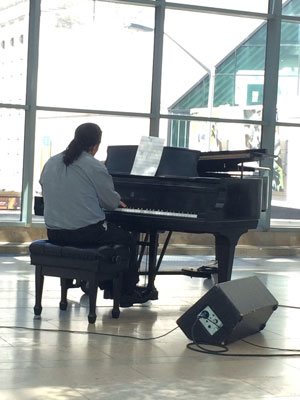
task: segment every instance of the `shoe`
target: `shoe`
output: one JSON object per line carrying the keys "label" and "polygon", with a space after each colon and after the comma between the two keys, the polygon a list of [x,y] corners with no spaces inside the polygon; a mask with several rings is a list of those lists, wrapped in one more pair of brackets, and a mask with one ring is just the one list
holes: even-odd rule
{"label": "shoe", "polygon": [[144,289],[143,293],[149,297],[149,300],[157,300],[158,298],[158,291],[154,286],[152,289],[148,289],[146,286],[145,288],[142,289]]}
{"label": "shoe", "polygon": [[[112,288],[106,289],[104,289],[103,298],[106,299],[113,299],[113,292]],[[143,295],[147,288],[146,287],[142,287],[136,286],[134,291],[137,293],[140,293],[141,297]]]}
{"label": "shoe", "polygon": [[158,298],[158,292],[156,288],[154,287],[151,289],[150,289],[146,286],[136,286],[134,290],[141,294],[141,296],[148,297],[149,300],[157,300]]}
{"label": "shoe", "polygon": [[[158,292],[156,288],[155,287],[150,290],[145,286],[136,286],[134,292],[134,293],[142,298],[148,298],[148,300],[157,300],[158,298]],[[105,290],[104,288],[103,298],[106,299],[113,299],[113,295],[112,288],[106,288]],[[125,298],[125,295],[121,296]],[[126,295],[127,297],[129,296],[127,295]]]}
{"label": "shoe", "polygon": [[120,307],[130,307],[134,305],[132,304],[142,304],[148,302],[146,301],[152,300],[153,295],[152,291],[151,291],[147,293],[147,290],[143,290],[139,289],[136,288],[132,294],[130,294],[122,295],[120,301]]}

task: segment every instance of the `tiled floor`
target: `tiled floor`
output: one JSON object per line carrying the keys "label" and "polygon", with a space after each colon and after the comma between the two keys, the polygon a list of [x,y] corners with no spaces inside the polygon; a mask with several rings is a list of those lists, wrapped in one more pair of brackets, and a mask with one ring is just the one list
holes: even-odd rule
{"label": "tiled floor", "polygon": [[[185,346],[190,342],[176,325],[176,320],[211,288],[211,281],[181,276],[158,276],[156,284],[160,294],[159,299],[144,305],[122,310],[119,320],[110,319],[111,301],[102,299],[102,291],[98,295],[97,320],[94,326],[87,324],[88,301],[80,289],[69,289],[69,307],[67,311],[59,311],[58,307],[60,290],[58,278],[45,278],[42,316],[40,320],[34,319],[34,267],[29,264],[29,258],[25,256],[1,256],[0,263],[0,400],[106,399],[121,400],[172,399],[300,399],[300,309],[300,259],[247,259],[235,258],[233,279],[256,275],[272,293],[281,305],[294,307],[279,307],[271,316],[264,330],[245,339],[264,346],[293,349],[299,349],[297,357],[268,357],[267,354],[281,353],[276,350],[267,350],[237,341],[228,346],[230,353],[266,354],[265,357],[225,357],[191,351]],[[208,263],[205,257],[166,257],[163,266],[197,266]]]}

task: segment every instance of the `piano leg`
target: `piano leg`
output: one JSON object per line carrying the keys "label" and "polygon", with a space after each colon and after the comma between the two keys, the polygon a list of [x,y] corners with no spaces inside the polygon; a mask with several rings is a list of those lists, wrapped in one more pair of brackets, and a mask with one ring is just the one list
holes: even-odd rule
{"label": "piano leg", "polygon": [[[213,272],[209,273],[213,276],[214,283],[219,283],[228,281],[231,279],[235,250],[237,244],[241,235],[247,232],[247,230],[238,230],[233,228],[233,229],[220,233],[214,233],[215,241],[215,252],[216,260],[218,265],[217,272]],[[151,290],[155,289],[154,283],[157,274],[160,274],[159,268],[164,254],[172,234],[172,230],[168,234],[163,249],[158,261],[157,260],[159,241],[159,231],[148,232],[147,237],[143,244],[149,247],[148,262],[148,280],[147,289]],[[208,277],[209,274],[206,270],[203,275],[203,271],[198,271],[196,274],[192,273],[192,275],[185,273],[187,272],[182,273],[185,275],[203,277]],[[171,272],[167,274],[175,274],[177,273]]]}
{"label": "piano leg", "polygon": [[153,231],[149,233],[149,254],[148,269],[149,267],[148,276],[148,283],[147,287],[150,291],[151,290],[155,289],[154,280],[155,282],[156,272],[156,266],[157,256],[159,241],[159,235],[157,231]]}
{"label": "piano leg", "polygon": [[166,238],[164,243],[163,246],[162,250],[161,250],[159,258],[156,265],[156,271],[157,273],[159,269],[164,256],[168,246],[170,240],[173,232],[171,231],[169,231]]}
{"label": "piano leg", "polygon": [[147,289],[151,290],[155,288],[154,282],[157,274],[159,273],[159,269],[165,253],[171,237],[172,235],[172,231],[169,231],[166,238],[159,256],[157,261],[158,254],[159,240],[159,235],[161,232],[154,231],[149,233],[149,232],[145,234],[144,239],[137,242],[141,245],[141,250],[137,254],[137,265],[141,266],[141,261],[144,254],[145,248],[148,247],[148,263],[147,267],[148,267],[146,271],[139,274],[148,275],[148,280]]}
{"label": "piano leg", "polygon": [[148,234],[145,234],[145,236],[143,240],[141,238],[142,234],[138,232],[134,232],[134,236],[136,243],[136,252],[135,256],[136,256],[138,270],[140,268],[147,244],[148,240]]}
{"label": "piano leg", "polygon": [[216,259],[218,263],[218,283],[229,281],[231,279],[233,263],[235,251],[236,246],[241,235],[247,231],[232,231],[225,233],[214,233],[215,239],[215,251]]}

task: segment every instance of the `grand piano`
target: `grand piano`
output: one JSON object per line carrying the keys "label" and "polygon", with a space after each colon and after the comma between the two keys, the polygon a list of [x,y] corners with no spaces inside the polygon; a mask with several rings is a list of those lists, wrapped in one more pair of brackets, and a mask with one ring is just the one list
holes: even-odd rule
{"label": "grand piano", "polygon": [[[120,193],[122,200],[127,204],[127,208],[106,212],[108,222],[113,222],[134,233],[139,237],[137,255],[140,263],[146,247],[148,250],[148,288],[153,289],[156,275],[165,273],[159,269],[173,232],[198,233],[208,233],[215,236],[215,266],[211,269],[204,266],[196,270],[184,269],[166,273],[183,274],[191,276],[208,277],[213,271],[216,281],[223,282],[231,279],[235,249],[241,235],[257,227],[260,216],[266,205],[266,197],[262,178],[254,174],[255,167],[246,166],[247,162],[259,161],[267,155],[264,149],[258,149],[237,151],[203,152],[183,148],[165,147],[155,176],[140,176],[130,174],[134,162],[138,146],[108,146],[106,165],[113,178],[116,191]],[[159,255],[159,239],[162,232],[168,232]]]}
{"label": "grand piano", "polygon": [[[153,290],[155,278],[159,274],[181,274],[202,277],[214,276],[216,281],[223,282],[231,279],[235,249],[240,237],[249,230],[257,227],[261,212],[265,210],[267,202],[267,183],[255,173],[256,167],[249,167],[248,163],[257,162],[267,156],[265,149],[258,149],[235,151],[202,152],[184,148],[164,147],[158,168],[155,176],[147,176],[131,175],[131,169],[139,146],[125,145],[123,146],[108,146],[107,153],[106,166],[113,178],[115,188],[128,207],[106,212],[107,221],[115,223],[134,233],[137,241],[137,263],[141,264],[145,250],[148,250],[148,262],[146,274],[148,275],[148,288]],[[160,267],[173,232],[196,233],[209,233],[215,237],[215,266],[206,268],[204,265],[196,270],[186,269],[164,272]],[[35,197],[34,207],[36,215],[43,215],[43,198]],[[159,249],[160,234],[168,232],[161,249]]]}

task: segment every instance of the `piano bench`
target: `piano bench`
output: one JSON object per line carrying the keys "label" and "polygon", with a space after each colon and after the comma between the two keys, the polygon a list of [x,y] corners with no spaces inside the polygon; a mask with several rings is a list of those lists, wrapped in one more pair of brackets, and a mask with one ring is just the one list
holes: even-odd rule
{"label": "piano bench", "polygon": [[[112,281],[113,289],[113,301],[112,318],[118,318],[120,314],[119,308],[121,292],[123,272],[128,269],[129,259],[129,248],[124,245],[102,245],[90,247],[76,247],[55,245],[46,240],[35,240],[30,244],[29,249],[31,264],[35,266],[35,301],[34,312],[35,316],[40,316],[42,311],[42,294],[43,290],[44,276],[52,276],[60,278],[61,286],[61,291],[60,310],[66,310],[67,306],[67,292],[69,288],[82,286],[79,282],[85,282],[88,287],[89,307],[88,321],[93,324],[96,320],[96,304],[99,281]],[[73,284],[73,280],[76,280],[77,284]]]}

